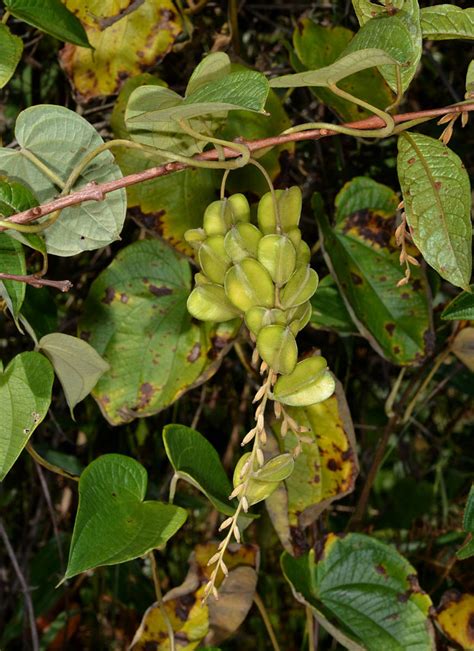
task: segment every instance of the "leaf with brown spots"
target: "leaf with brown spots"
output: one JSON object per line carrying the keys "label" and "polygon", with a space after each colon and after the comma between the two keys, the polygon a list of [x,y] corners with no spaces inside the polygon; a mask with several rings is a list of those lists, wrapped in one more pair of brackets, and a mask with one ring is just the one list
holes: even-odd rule
{"label": "leaf with brown spots", "polygon": [[431,352],[433,345],[432,311],[427,280],[421,269],[413,267],[411,280],[401,288],[396,285],[404,276],[404,271],[399,262],[399,252],[394,240],[395,214],[398,198],[390,188],[365,177],[356,177],[344,186],[336,198],[336,225],[331,227],[317,195],[313,197],[313,206],[318,221],[326,263],[337,283],[347,308],[360,333],[365,336],[376,351],[390,361],[400,365],[418,364]]}
{"label": "leaf with brown spots", "polygon": [[461,594],[455,590],[450,590],[443,595],[436,619],[444,634],[453,642],[459,645],[463,649],[470,650],[474,649],[474,594]]}
{"label": "leaf with brown spots", "polygon": [[297,600],[311,607],[317,620],[346,648],[361,651],[399,651],[407,649],[411,651],[431,651],[435,649],[433,630],[429,618],[431,599],[419,587],[415,570],[393,547],[367,535],[351,533],[340,537],[330,534],[319,543],[319,549],[295,558],[286,552],[282,555],[281,563],[284,574],[290,585]]}
{"label": "leaf with brown spots", "polygon": [[[164,607],[173,627],[176,642],[181,650],[191,651],[201,644],[210,645],[218,644],[229,637],[243,622],[252,604],[256,587],[259,562],[258,548],[254,545],[243,545],[231,544],[224,556],[224,560],[229,570],[229,574],[225,579],[221,572],[216,583],[219,588],[219,599],[215,600],[212,596],[203,604],[204,589],[212,570],[206,563],[217,552],[217,543],[207,543],[196,546],[189,559],[190,568],[182,585],[169,591],[164,597]],[[130,651],[147,651],[152,648],[156,651],[164,651],[169,649],[167,629],[158,604],[154,604],[146,612],[133,640]]]}
{"label": "leaf with brown spots", "polygon": [[[87,35],[94,51],[68,44],[64,48],[60,54],[61,63],[72,84],[79,99],[85,102],[95,97],[114,94],[118,92],[124,80],[141,72],[146,68],[157,63],[168,53],[177,37],[182,32],[182,21],[171,0],[145,0],[141,3],[137,3],[133,11],[127,12],[130,1],[105,0],[101,2],[89,0],[80,3],[75,0],[65,0],[65,5],[84,21]],[[117,17],[121,12],[120,19],[100,21],[104,18]]]}
{"label": "leaf with brown spots", "polygon": [[[358,465],[353,425],[345,397],[339,382],[336,387],[336,393],[327,400],[309,407],[287,409],[297,423],[309,429],[305,436],[311,437],[311,442],[302,442],[302,451],[295,459],[294,471],[266,501],[266,506],[276,530],[285,549],[291,553],[297,554],[306,550],[301,548],[302,534],[303,529],[312,523],[334,500],[339,499],[352,491],[358,472]],[[294,448],[296,441],[294,434],[288,432],[283,440],[283,445],[288,451]]]}
{"label": "leaf with brown spots", "polygon": [[236,322],[215,325],[194,322],[187,311],[186,302],[191,286],[191,271],[188,263],[159,240],[142,240],[122,249],[109,267],[102,272],[92,285],[79,324],[79,335],[87,333],[88,341],[108,363],[110,368],[100,379],[92,394],[109,422],[115,425],[130,421],[137,417],[149,416],[158,412],[171,404],[189,389],[207,380],[215,371],[236,333]]}

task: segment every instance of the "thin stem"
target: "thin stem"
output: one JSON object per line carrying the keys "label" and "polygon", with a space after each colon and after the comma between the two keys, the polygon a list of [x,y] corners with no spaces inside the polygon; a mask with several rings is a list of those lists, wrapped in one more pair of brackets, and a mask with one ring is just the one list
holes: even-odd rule
{"label": "thin stem", "polygon": [[423,396],[424,392],[435,375],[441,366],[445,361],[451,352],[450,348],[448,347],[439,354],[435,360],[427,376],[418,389],[405,410],[402,421],[404,424],[409,421],[417,403]]}
{"label": "thin stem", "polygon": [[11,14],[9,11],[5,11],[2,17],[2,21],[0,21],[4,24],[6,24]]}
{"label": "thin stem", "polygon": [[236,169],[245,166],[249,162],[251,153],[247,145],[233,142],[217,138],[204,134],[202,134],[193,129],[187,121],[182,119],[178,121],[181,129],[186,133],[198,141],[215,144],[215,146],[219,145],[228,149],[234,150],[240,157],[233,161],[224,161],[213,163],[211,168],[222,169]]}
{"label": "thin stem", "polygon": [[170,482],[169,493],[169,498],[168,500],[170,504],[173,504],[176,491],[177,483],[179,479],[179,475],[175,473],[174,473],[172,477]]}
{"label": "thin stem", "polygon": [[32,647],[33,651],[39,651],[39,641],[33,605],[29,588],[17,560],[16,556],[5,529],[2,521],[0,519],[0,538],[2,539],[16,575],[24,596],[25,604],[31,635]]}
{"label": "thin stem", "polygon": [[45,459],[35,450],[30,442],[27,442],[25,449],[35,461],[37,463],[41,466],[52,472],[65,478],[78,482],[80,477],[72,474],[64,470],[58,466],[49,462]]}
{"label": "thin stem", "polygon": [[62,189],[64,188],[64,181],[34,154],[27,149],[21,149],[21,154],[26,158],[48,177],[56,186]]}
{"label": "thin stem", "polygon": [[74,286],[69,280],[55,281],[40,277],[34,274],[28,275],[19,275],[4,273],[0,273],[0,280],[8,280],[20,282],[27,284],[35,288],[39,288],[47,286],[52,287],[64,293],[70,290]]}
{"label": "thin stem", "polygon": [[308,636],[308,651],[315,651],[314,627],[314,621],[313,614],[312,610],[310,606],[306,606],[305,611],[306,609],[306,621]]}
{"label": "thin stem", "polygon": [[152,574],[157,602],[159,606],[160,612],[165,623],[167,629],[170,645],[170,651],[175,651],[175,639],[173,627],[163,602],[163,598],[154,552],[150,551],[148,555],[151,564]]}
{"label": "thin stem", "polygon": [[225,191],[227,180],[231,170],[227,169],[226,171],[225,169],[222,179],[220,189],[220,198],[222,201],[225,197]]}
{"label": "thin stem", "polygon": [[280,647],[276,638],[274,630],[269,617],[263,601],[257,592],[255,592],[253,600],[258,609],[264,623],[272,645],[274,651],[280,651]]}
{"label": "thin stem", "polygon": [[60,211],[58,209],[51,218],[40,223],[31,225],[25,224],[19,224],[6,220],[0,220],[0,227],[17,231],[23,233],[39,233],[45,230],[50,226],[55,223],[60,215]]}

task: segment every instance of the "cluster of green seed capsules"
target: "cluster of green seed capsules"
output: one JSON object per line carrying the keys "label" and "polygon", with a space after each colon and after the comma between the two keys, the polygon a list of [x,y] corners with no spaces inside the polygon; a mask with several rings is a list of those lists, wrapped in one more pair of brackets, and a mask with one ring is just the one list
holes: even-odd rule
{"label": "cluster of green seed capsules", "polygon": [[196,249],[201,270],[195,277],[196,286],[188,298],[188,311],[198,320],[220,322],[241,316],[254,337],[259,355],[276,373],[286,375],[295,369],[298,357],[296,334],[308,323],[311,313],[310,299],[318,286],[318,276],[309,264],[311,253],[309,247],[302,239],[299,227],[302,199],[300,189],[295,186],[285,190],[280,190],[264,195],[258,205],[257,217],[258,227],[250,223],[250,207],[245,195],[237,194],[210,204],[204,213],[203,228],[190,230],[185,235],[186,241]]}

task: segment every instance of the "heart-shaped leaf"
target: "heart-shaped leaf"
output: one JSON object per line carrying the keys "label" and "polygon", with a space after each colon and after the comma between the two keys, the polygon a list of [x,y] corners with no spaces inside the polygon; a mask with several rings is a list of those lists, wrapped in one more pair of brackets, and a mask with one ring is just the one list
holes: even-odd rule
{"label": "heart-shaped leaf", "polygon": [[283,571],[297,600],[310,606],[318,619],[322,612],[325,621],[335,618],[343,634],[368,651],[398,651],[409,648],[414,651],[430,651],[435,648],[433,631],[428,615],[432,600],[419,587],[415,569],[392,547],[366,535],[350,533],[340,538],[331,533],[325,538],[319,557],[315,558],[314,550],[296,559],[285,551],[281,560]]}
{"label": "heart-shaped leaf", "polygon": [[95,349],[82,339],[61,333],[52,333],[42,337],[39,343],[39,347],[51,362],[64,390],[67,402],[72,414],[75,405],[86,397],[92,390],[103,373],[109,369],[109,365],[100,356]]}
{"label": "heart-shaped leaf", "polygon": [[[0,233],[0,270],[4,273],[19,275],[24,275],[26,272],[26,264],[24,250],[20,242],[5,233]],[[18,326],[18,317],[25,295],[25,283],[12,280],[0,280],[0,297],[4,299],[11,314]]]}
{"label": "heart-shaped leaf", "polygon": [[285,88],[311,86],[326,87],[336,83],[342,79],[356,73],[369,68],[384,65],[396,65],[398,61],[381,49],[365,49],[349,53],[342,56],[334,63],[323,68],[274,78],[270,82],[270,87],[281,87]]}
{"label": "heart-shaped leaf", "polygon": [[0,88],[3,88],[13,75],[20,60],[23,50],[23,41],[17,36],[12,34],[6,24],[0,23],[0,49],[1,53],[0,66]]}
{"label": "heart-shaped leaf", "polygon": [[41,0],[4,0],[4,4],[7,10],[14,16],[62,41],[66,41],[77,45],[84,48],[91,48],[91,47],[84,29],[81,23],[74,14],[69,11],[60,0],[49,0],[45,2]]}
{"label": "heart-shaped leaf", "polygon": [[147,484],[147,473],[144,467],[134,459],[120,454],[107,454],[93,461],[81,475],[79,483],[79,502],[70,549],[68,563],[64,579],[68,579],[82,572],[104,565],[113,565],[131,560],[165,544],[185,522],[187,515],[185,510],[176,506],[155,501],[144,501]]}
{"label": "heart-shaped leaf", "polygon": [[451,4],[446,4],[429,7],[429,6],[421,8],[421,27],[424,38],[432,40],[463,39],[474,39],[474,8],[460,9],[462,8]]}
{"label": "heart-shaped leaf", "polygon": [[[39,202],[43,203],[56,198],[61,186],[84,156],[104,143],[92,125],[75,112],[60,106],[38,105],[21,112],[16,123],[15,133],[20,149],[0,148],[0,171],[14,178],[21,179],[35,194]],[[118,238],[124,222],[126,209],[126,195],[123,189],[109,194],[103,202],[89,202],[64,209],[59,219],[45,231],[45,236],[48,252],[60,256],[71,256],[86,250],[93,250],[109,244]],[[83,172],[73,188],[75,190],[92,181],[99,183],[115,180],[122,176],[110,152],[106,151],[98,155]],[[51,174],[45,173],[45,168],[51,170]]]}
{"label": "heart-shaped leaf", "polygon": [[341,334],[355,333],[357,329],[347,309],[338,287],[331,275],[328,275],[320,280],[317,291],[311,299],[311,305],[312,309],[310,321],[310,325],[316,328],[331,329]]}
{"label": "heart-shaped leaf", "polygon": [[407,219],[414,243],[420,251],[427,263],[431,266],[444,278],[453,284],[466,289],[470,281],[472,269],[472,259],[471,188],[468,174],[460,158],[439,140],[417,133],[405,132],[399,136],[397,166]]}
{"label": "heart-shaped leaf", "polygon": [[101,377],[93,392],[106,418],[114,425],[156,413],[173,402],[185,392],[211,376],[217,369],[223,355],[236,333],[235,321],[217,325],[193,322],[186,308],[186,302],[190,292],[191,274],[189,264],[164,243],[157,240],[143,240],[135,243],[121,250],[110,266],[102,272],[92,285],[79,324],[79,336],[89,342],[110,365],[110,370]]}
{"label": "heart-shaped leaf", "polygon": [[474,285],[470,285],[470,291],[466,291],[462,292],[451,301],[444,310],[441,315],[441,318],[445,320],[474,320]]}
{"label": "heart-shaped leaf", "polygon": [[223,467],[215,448],[209,443],[207,439],[198,432],[184,425],[166,425],[163,431],[163,439],[166,453],[173,468],[176,476],[187,481],[203,493],[219,511],[227,515],[232,515],[235,510],[228,498],[232,491],[232,487]]}
{"label": "heart-shaped leaf", "polygon": [[54,374],[50,363],[44,356],[36,352],[24,352],[14,358],[0,376],[0,482],[6,476],[27,443],[32,433],[45,417],[51,401],[51,393]]}
{"label": "heart-shaped leaf", "polygon": [[190,96],[201,88],[212,82],[216,81],[230,74],[231,70],[231,64],[229,56],[223,52],[212,52],[204,57],[194,70],[188,82],[185,93],[186,97]]}

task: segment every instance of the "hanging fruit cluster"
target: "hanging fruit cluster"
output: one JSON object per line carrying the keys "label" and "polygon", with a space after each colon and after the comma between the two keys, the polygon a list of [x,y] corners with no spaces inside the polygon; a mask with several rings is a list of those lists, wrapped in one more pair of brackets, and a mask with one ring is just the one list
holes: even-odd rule
{"label": "hanging fruit cluster", "polygon": [[196,249],[201,271],[195,275],[196,286],[189,296],[187,306],[190,314],[199,320],[219,322],[242,317],[256,343],[258,354],[273,372],[287,378],[285,383],[281,377],[275,384],[274,397],[284,404],[299,406],[323,400],[334,391],[334,381],[327,369],[326,361],[320,357],[307,359],[297,364],[298,354],[296,335],[309,321],[311,314],[310,299],[317,289],[318,276],[309,264],[311,254],[298,226],[301,213],[302,198],[300,189],[295,186],[285,190],[277,190],[264,195],[258,205],[257,215],[258,227],[250,223],[250,207],[245,195],[237,194],[211,203],[205,211],[202,228],[189,230],[185,235],[187,242]]}

